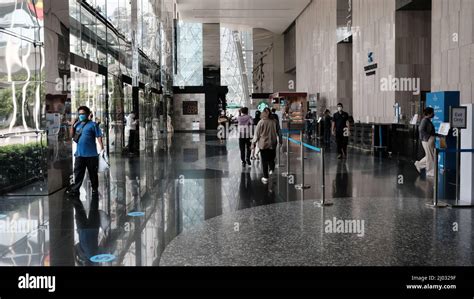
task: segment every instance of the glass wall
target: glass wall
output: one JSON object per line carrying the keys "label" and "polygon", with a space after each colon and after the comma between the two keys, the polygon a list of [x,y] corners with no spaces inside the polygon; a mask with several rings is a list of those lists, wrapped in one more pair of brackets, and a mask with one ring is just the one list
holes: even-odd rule
{"label": "glass wall", "polygon": [[203,86],[203,26],[199,23],[187,23],[179,20],[178,27],[177,58],[177,71],[174,77],[174,86]]}
{"label": "glass wall", "polygon": [[[0,6],[0,194],[27,186],[34,182],[40,182],[45,190],[48,157],[53,161],[61,154],[60,147],[68,147],[66,151],[70,154],[69,132],[70,120],[76,117],[77,108],[81,105],[88,105],[93,111],[95,121],[99,123],[104,133],[106,146],[110,152],[121,153],[126,144],[124,119],[136,103],[143,112],[143,138],[154,139],[159,131],[159,109],[161,96],[151,94],[161,88],[161,68],[162,26],[159,18],[162,2],[153,0],[81,0],[69,0],[61,3],[69,3],[69,40],[60,35],[68,32],[67,24],[53,24],[61,27],[47,44],[54,51],[47,51],[58,61],[51,63],[45,59],[43,34],[45,17],[54,17],[54,23],[59,19],[52,8],[49,15],[43,11],[44,0],[2,0]],[[124,83],[132,81],[132,31],[136,31],[139,62],[139,83],[143,88],[140,98],[133,99],[131,85]],[[137,28],[132,27],[132,4],[137,3]],[[71,156],[62,159],[69,165]],[[54,86],[56,78],[63,81]],[[45,66],[52,66],[46,73]],[[58,86],[67,89],[56,90]],[[48,94],[44,91],[48,85]],[[42,131],[47,127],[49,132]]]}
{"label": "glass wall", "polygon": [[[43,25],[44,21],[42,1],[37,1],[36,5],[29,1],[15,1],[3,0],[0,6],[0,147],[0,194],[16,188],[20,188],[32,182],[43,182],[46,174],[46,165],[45,161],[47,145],[46,134],[42,129],[46,117],[42,99],[44,95],[44,68]],[[55,130],[59,131],[60,122],[58,118]]]}
{"label": "glass wall", "polygon": [[[221,85],[228,87],[229,91],[227,95],[227,103],[230,105],[235,105],[240,106],[245,104],[244,99],[253,92],[253,35],[252,30],[235,30],[230,27],[221,26]],[[240,61],[241,56],[243,60],[243,66]]]}

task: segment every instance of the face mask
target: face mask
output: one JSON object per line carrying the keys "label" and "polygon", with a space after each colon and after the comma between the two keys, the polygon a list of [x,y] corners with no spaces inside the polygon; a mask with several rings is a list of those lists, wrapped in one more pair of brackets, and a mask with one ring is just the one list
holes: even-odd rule
{"label": "face mask", "polygon": [[80,115],[79,118],[80,121],[83,122],[87,119],[87,115]]}
{"label": "face mask", "polygon": [[341,107],[337,107],[337,109],[340,113],[341,112],[343,108]]}

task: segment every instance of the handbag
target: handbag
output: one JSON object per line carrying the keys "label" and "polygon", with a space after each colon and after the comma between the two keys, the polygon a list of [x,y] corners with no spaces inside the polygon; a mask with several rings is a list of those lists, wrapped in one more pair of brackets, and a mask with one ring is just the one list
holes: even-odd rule
{"label": "handbag", "polygon": [[109,161],[107,156],[105,152],[105,150],[102,150],[99,155],[99,163],[98,172],[102,173],[103,172],[107,171],[110,167]]}

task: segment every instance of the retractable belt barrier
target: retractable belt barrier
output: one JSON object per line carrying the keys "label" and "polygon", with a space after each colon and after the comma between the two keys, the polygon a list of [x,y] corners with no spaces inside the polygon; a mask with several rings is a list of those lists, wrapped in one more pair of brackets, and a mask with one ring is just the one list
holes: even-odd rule
{"label": "retractable belt barrier", "polygon": [[[287,171],[281,175],[287,178],[294,174],[290,173],[290,155],[289,146],[290,142],[300,146],[301,170],[302,183],[294,186],[297,190],[306,190],[312,187],[308,185],[305,185],[304,164],[304,148],[308,149],[321,154],[321,186],[322,200],[317,204],[321,207],[328,206],[332,205],[332,203],[327,203],[325,196],[325,153],[324,148],[320,148],[303,142],[303,130],[287,130],[281,132],[286,132],[287,136],[282,137],[287,140],[287,166],[286,164]],[[300,140],[297,140],[290,137],[289,138],[290,132],[299,133],[300,137]],[[289,179],[287,183],[290,183]]]}
{"label": "retractable belt barrier", "polygon": [[460,197],[460,184],[459,177],[460,169],[457,169],[456,188],[456,205],[450,205],[445,203],[441,203],[438,201],[439,181],[439,170],[438,166],[439,162],[439,154],[444,152],[445,153],[474,153],[474,149],[445,149],[435,148],[434,173],[434,186],[433,203],[427,205],[430,207],[438,208],[451,207],[474,207],[474,206],[470,205],[463,206],[459,205]]}

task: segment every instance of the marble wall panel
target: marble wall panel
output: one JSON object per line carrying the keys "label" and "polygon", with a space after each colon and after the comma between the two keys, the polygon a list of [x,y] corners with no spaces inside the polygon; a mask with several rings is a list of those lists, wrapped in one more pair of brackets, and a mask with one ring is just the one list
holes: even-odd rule
{"label": "marble wall panel", "polygon": [[474,103],[473,94],[474,72],[473,67],[474,53],[473,49],[474,45],[474,23],[472,19],[474,12],[474,2],[471,0],[433,0],[432,5],[432,45],[431,56],[432,74],[431,91],[438,91],[459,90],[461,93],[461,103]]}
{"label": "marble wall panel", "polygon": [[[199,130],[205,130],[206,115],[205,110],[205,94],[174,94],[174,103],[173,107],[174,109],[174,113],[172,118],[175,131],[189,131],[193,130],[193,121],[199,121]],[[198,101],[198,115],[183,115],[183,101]]]}
{"label": "marble wall panel", "polygon": [[321,100],[326,103],[326,107],[331,108],[335,108],[337,101],[337,38],[336,34],[337,26],[337,1],[327,0],[314,0],[306,9],[296,21],[296,71],[297,69],[296,81],[297,91],[313,94],[320,93]]}

